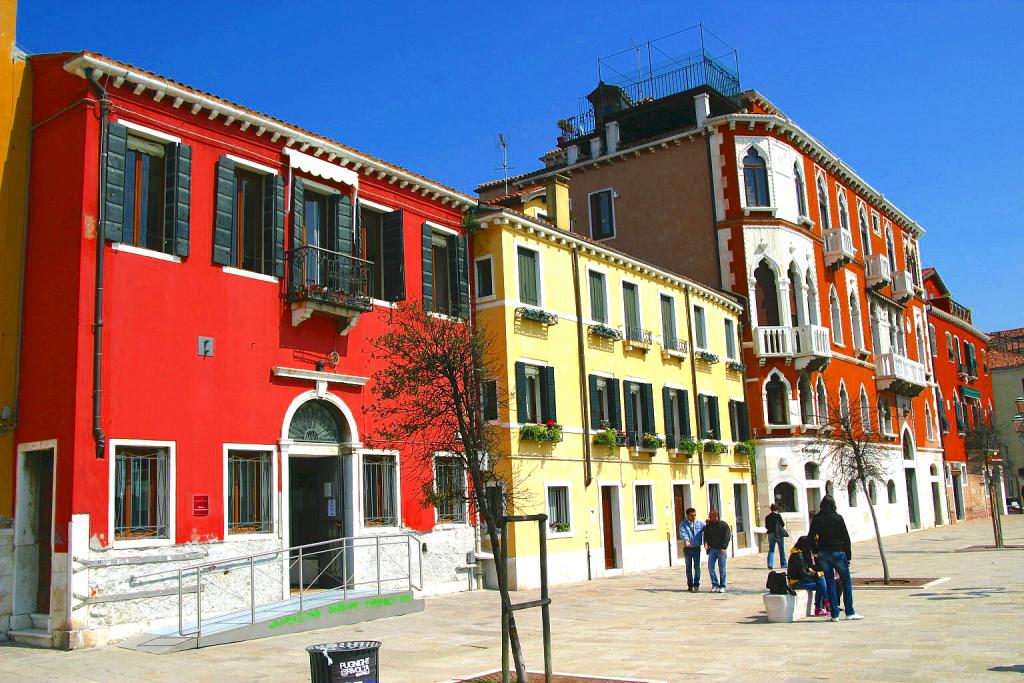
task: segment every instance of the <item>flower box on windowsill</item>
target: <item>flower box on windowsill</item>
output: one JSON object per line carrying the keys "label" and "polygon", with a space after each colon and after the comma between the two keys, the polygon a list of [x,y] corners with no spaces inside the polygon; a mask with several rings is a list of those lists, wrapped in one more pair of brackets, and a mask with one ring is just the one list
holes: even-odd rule
{"label": "flower box on windowsill", "polygon": [[755,450],[754,442],[750,440],[736,443],[734,451],[737,455],[750,456],[754,454]]}
{"label": "flower box on windowsill", "polygon": [[545,424],[538,424],[534,425],[530,424],[522,425],[519,430],[519,437],[521,441],[535,441],[557,443],[562,441],[562,425],[551,422]]}
{"label": "flower box on windowsill", "polygon": [[588,330],[590,335],[607,339],[614,341],[618,340],[622,338],[622,334],[617,328],[602,324],[595,324],[589,326]]}
{"label": "flower box on windowsill", "polygon": [[728,370],[738,372],[743,372],[746,368],[745,364],[739,361],[731,360],[727,362],[726,366]]}
{"label": "flower box on windowsill", "polygon": [[688,437],[681,437],[676,444],[676,453],[689,457],[699,453],[703,452],[704,444],[701,442]]}
{"label": "flower box on windowsill", "polygon": [[665,441],[655,434],[645,433],[641,435],[639,448],[644,449],[655,450],[665,446]]}
{"label": "flower box on windowsill", "polygon": [[725,452],[727,448],[723,443],[715,440],[705,440],[703,443],[703,450],[705,454],[712,455],[719,455]]}
{"label": "flower box on windowsill", "polygon": [[720,362],[720,357],[716,354],[712,352],[708,351],[699,350],[694,353],[696,358],[706,363],[711,364],[715,364]]}
{"label": "flower box on windowsill", "polygon": [[516,309],[516,314],[520,319],[532,321],[548,326],[554,325],[558,323],[558,316],[538,308],[528,307],[524,306]]}
{"label": "flower box on windowsill", "polygon": [[595,445],[601,445],[608,446],[610,450],[627,445],[627,437],[625,432],[619,431],[606,427],[597,432],[593,436],[592,443]]}

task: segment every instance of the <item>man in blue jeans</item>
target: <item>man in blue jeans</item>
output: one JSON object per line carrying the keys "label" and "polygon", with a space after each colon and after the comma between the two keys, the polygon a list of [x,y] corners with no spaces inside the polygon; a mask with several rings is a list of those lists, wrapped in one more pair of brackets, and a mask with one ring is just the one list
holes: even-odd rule
{"label": "man in blue jeans", "polygon": [[680,523],[679,536],[684,546],[684,559],[686,567],[687,583],[689,592],[699,592],[701,573],[700,561],[705,523],[696,519],[696,511],[693,507],[686,509],[684,521]]}
{"label": "man in blue jeans", "polygon": [[834,498],[830,494],[821,499],[819,511],[812,520],[808,535],[811,539],[825,575],[826,588],[831,608],[831,622],[839,621],[839,611],[834,573],[838,571],[843,587],[843,602],[847,620],[859,620],[864,618],[854,611],[849,563],[852,554],[852,544],[845,522],[837,512]]}
{"label": "man in blue jeans", "polygon": [[708,553],[708,564],[713,593],[725,593],[727,589],[726,576],[727,548],[731,539],[731,528],[725,521],[720,519],[718,511],[713,509],[709,513],[709,518],[704,530],[704,543]]}

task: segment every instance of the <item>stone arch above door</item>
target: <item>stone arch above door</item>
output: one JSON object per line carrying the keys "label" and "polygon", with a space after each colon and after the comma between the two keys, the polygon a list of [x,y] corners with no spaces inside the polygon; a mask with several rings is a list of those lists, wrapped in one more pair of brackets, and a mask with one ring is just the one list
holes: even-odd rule
{"label": "stone arch above door", "polygon": [[[318,394],[314,391],[307,391],[295,397],[286,411],[282,424],[281,439],[288,441],[302,441],[314,443],[325,443],[325,441],[317,441],[314,432],[320,432],[326,435],[331,429],[329,423],[323,423],[324,419],[331,418],[336,422],[338,443],[357,447],[361,446],[358,428],[351,409],[340,398],[329,393]],[[296,438],[293,434],[293,421],[297,430],[300,426],[311,438]]]}

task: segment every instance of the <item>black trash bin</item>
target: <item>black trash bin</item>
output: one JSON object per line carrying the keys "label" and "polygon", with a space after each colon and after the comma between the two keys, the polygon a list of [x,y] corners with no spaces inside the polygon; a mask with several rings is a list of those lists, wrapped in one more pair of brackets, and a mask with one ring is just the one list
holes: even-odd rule
{"label": "black trash bin", "polygon": [[381,643],[377,641],[344,641],[342,642],[319,644],[305,648],[310,658],[311,683],[379,683],[378,651]]}

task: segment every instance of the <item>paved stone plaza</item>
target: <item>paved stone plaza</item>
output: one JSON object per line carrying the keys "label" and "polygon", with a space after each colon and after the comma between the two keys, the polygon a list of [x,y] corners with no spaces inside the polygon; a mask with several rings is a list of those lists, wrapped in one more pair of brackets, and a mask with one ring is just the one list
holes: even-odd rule
{"label": "paved stone plaza", "polygon": [[[556,671],[681,681],[698,677],[706,680],[739,681],[835,679],[842,680],[1020,680],[1024,669],[1024,568],[1024,551],[954,552],[960,547],[991,542],[991,522],[980,521],[887,538],[890,562],[895,575],[950,577],[930,589],[860,590],[855,593],[855,606],[865,621],[832,623],[816,618],[792,624],[767,624],[763,615],[764,555],[730,561],[728,595],[686,593],[682,567],[554,588],[552,614]],[[382,640],[382,681],[440,681],[493,668],[500,663],[497,598],[494,592],[474,592],[428,599],[426,612],[362,624],[159,656],[111,647],[70,652],[39,650],[10,645],[0,647],[0,681],[308,681],[307,644],[352,639]],[[530,668],[542,669],[539,610],[533,610],[519,619]],[[856,576],[881,575],[874,542],[857,543],[852,568]],[[1007,544],[1024,544],[1024,516],[1004,517]],[[515,599],[531,599],[536,593],[522,592]]]}

